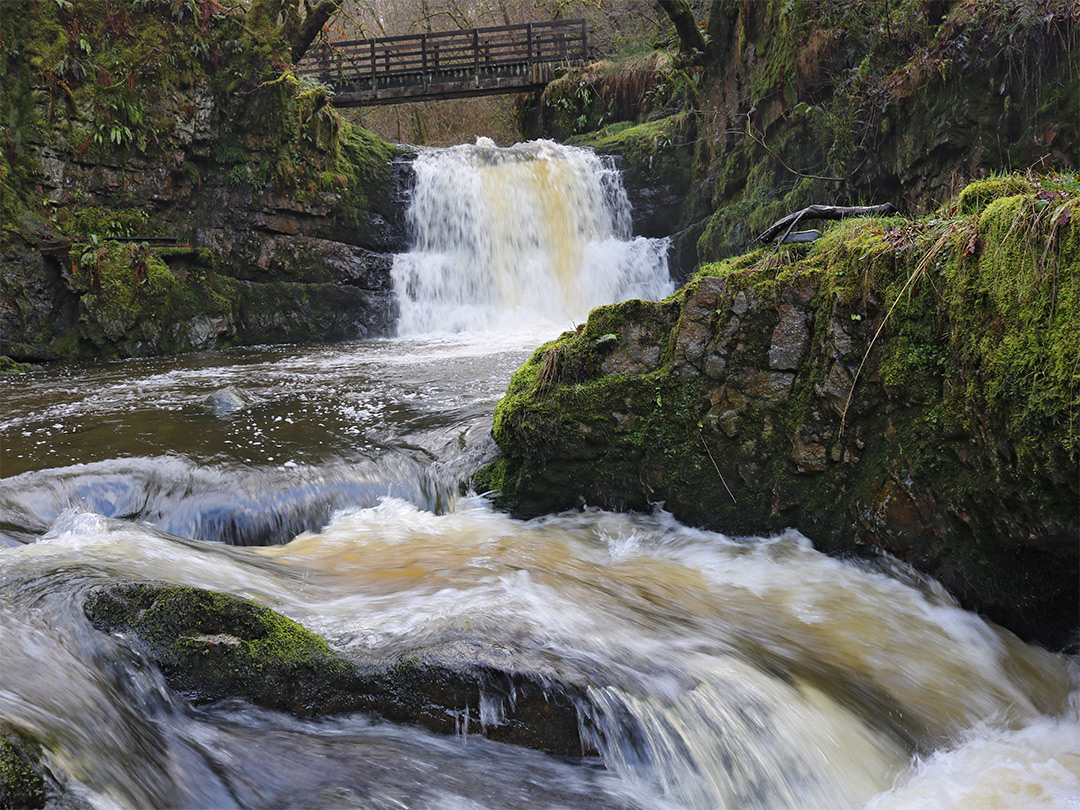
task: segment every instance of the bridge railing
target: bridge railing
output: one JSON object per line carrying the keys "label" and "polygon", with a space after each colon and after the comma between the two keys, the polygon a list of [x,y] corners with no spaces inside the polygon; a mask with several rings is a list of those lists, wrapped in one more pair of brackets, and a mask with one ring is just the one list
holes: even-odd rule
{"label": "bridge railing", "polygon": [[581,63],[587,59],[586,22],[575,19],[371,39],[335,42],[315,49],[301,64],[300,74],[316,76],[326,82],[354,85],[369,85],[415,80],[419,77],[466,72],[478,73],[560,62]]}

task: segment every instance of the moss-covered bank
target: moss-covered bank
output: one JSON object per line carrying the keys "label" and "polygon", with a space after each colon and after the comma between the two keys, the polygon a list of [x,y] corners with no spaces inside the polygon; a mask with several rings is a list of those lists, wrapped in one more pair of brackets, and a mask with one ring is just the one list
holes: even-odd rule
{"label": "moss-covered bank", "polygon": [[812,246],[769,248],[704,267],[681,291],[659,304],[635,301],[594,310],[586,324],[539,349],[513,379],[495,414],[494,435],[503,455],[476,477],[478,488],[497,490],[499,502],[526,516],[587,504],[627,510],[662,505],[681,520],[735,534],[762,534],[795,525],[824,550],[836,553],[890,552],[940,580],[959,600],[1026,637],[1059,647],[1072,642],[1077,626],[1080,421],[1080,177],[1063,175],[986,181],[968,187],[956,202],[923,219],[844,220]]}
{"label": "moss-covered bank", "polygon": [[[1076,170],[1080,159],[1080,6],[1075,0],[968,0],[906,0],[749,2],[716,0],[709,5],[706,52],[694,59],[658,53],[574,70],[547,88],[538,103],[538,130],[549,137],[570,137],[627,158],[627,184],[633,199],[647,210],[655,193],[671,202],[660,209],[676,239],[681,269],[741,252],[778,217],[809,204],[893,203],[910,215],[929,213],[971,179],[1037,164],[1043,170]],[[658,137],[649,131],[657,120],[678,114],[679,126]]]}
{"label": "moss-covered bank", "polygon": [[[403,234],[394,159],[402,152],[343,120],[329,103],[328,90],[296,74],[288,61],[288,44],[263,3],[233,4],[98,0],[58,3],[14,0],[0,5],[0,79],[6,91],[0,95],[0,178],[4,227],[0,234],[0,326],[6,354],[18,360],[145,355],[263,341],[273,312],[259,308],[275,297],[301,327],[276,331],[282,340],[320,340],[387,332],[393,321],[386,254],[402,247]],[[349,288],[338,298],[363,298],[362,318],[328,317],[308,302],[327,299],[325,293],[293,287],[260,295],[258,284],[327,284]]]}

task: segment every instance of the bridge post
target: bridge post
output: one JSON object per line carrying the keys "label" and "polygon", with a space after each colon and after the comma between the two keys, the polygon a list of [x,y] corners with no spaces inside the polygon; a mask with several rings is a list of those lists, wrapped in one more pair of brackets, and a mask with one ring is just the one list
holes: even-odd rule
{"label": "bridge post", "polygon": [[478,30],[474,29],[473,32],[473,45],[474,67],[474,79],[478,87],[479,83],[479,47]]}

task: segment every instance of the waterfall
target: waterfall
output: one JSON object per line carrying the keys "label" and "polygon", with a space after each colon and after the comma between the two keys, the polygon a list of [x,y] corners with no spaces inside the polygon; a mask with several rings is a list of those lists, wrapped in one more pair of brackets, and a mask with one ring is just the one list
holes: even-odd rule
{"label": "waterfall", "polygon": [[394,258],[393,278],[400,311],[398,331],[401,335],[505,329],[546,322],[566,329],[579,322],[596,306],[634,298],[657,299],[673,292],[667,262],[669,240],[631,237],[629,201],[612,161],[589,150],[540,140],[502,149],[482,137],[475,144],[423,151],[414,161],[415,187],[407,214],[413,249]]}

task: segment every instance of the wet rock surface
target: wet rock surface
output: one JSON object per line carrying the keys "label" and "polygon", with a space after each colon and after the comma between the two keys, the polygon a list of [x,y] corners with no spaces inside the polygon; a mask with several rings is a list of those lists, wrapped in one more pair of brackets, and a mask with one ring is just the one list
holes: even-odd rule
{"label": "wet rock surface", "polygon": [[467,656],[462,648],[391,661],[357,662],[334,651],[324,640],[276,612],[236,596],[160,583],[133,582],[94,588],[84,603],[86,615],[98,630],[118,634],[160,668],[169,686],[197,705],[236,697],[260,706],[307,717],[359,712],[373,713],[389,721],[422,727],[440,734],[479,734],[497,741],[573,758],[587,754],[579,731],[578,706],[584,695],[582,688],[552,678],[491,665],[481,655]]}
{"label": "wet rock surface", "polygon": [[[35,95],[23,99],[42,127],[20,144],[20,164],[40,210],[25,205],[0,233],[0,329],[5,354],[17,360],[91,359],[157,355],[272,342],[323,342],[389,335],[396,317],[390,272],[394,254],[407,248],[405,212],[412,174],[409,150],[382,142],[334,119],[330,140],[309,137],[296,146],[279,120],[293,90],[274,100],[272,89],[247,100],[247,111],[230,108],[199,84],[183,104],[167,92],[149,103],[145,118],[176,118],[176,126],[147,151],[75,148],[64,135],[65,120]],[[277,113],[255,115],[267,104]]]}
{"label": "wet rock surface", "polygon": [[40,761],[40,751],[37,745],[4,726],[0,723],[0,808],[24,810],[35,810],[46,807],[46,802],[56,793],[55,788],[46,777],[46,773]]}

